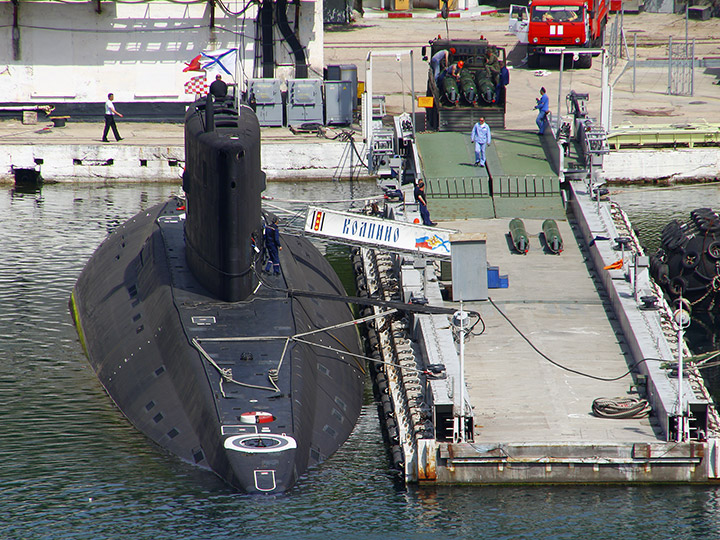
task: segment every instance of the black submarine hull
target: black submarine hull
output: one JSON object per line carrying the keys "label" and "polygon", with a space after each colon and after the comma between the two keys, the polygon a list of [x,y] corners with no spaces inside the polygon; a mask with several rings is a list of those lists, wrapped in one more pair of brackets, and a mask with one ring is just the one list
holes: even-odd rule
{"label": "black submarine hull", "polygon": [[[281,234],[281,276],[262,275],[262,220],[259,195],[266,181],[259,167],[259,128],[253,112],[244,106],[221,127],[196,104],[186,118],[187,175],[183,181],[188,200],[174,199],[141,212],[111,233],[90,259],[76,283],[71,298],[71,312],[88,360],[108,394],[133,425],[158,445],[186,461],[213,471],[232,486],[247,492],[280,492],[289,489],[308,467],[327,459],[349,436],[361,411],[364,376],[359,340],[350,307],[342,302],[289,294],[292,289],[345,295],[340,279],[316,248],[305,238]],[[209,131],[214,132],[208,141],[197,143]]]}

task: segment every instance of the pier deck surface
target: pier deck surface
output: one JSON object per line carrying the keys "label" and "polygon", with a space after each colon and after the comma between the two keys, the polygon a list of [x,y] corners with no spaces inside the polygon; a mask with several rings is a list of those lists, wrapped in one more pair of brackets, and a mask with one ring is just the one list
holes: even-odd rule
{"label": "pier deck surface", "polygon": [[[474,414],[476,443],[637,443],[660,442],[648,418],[635,420],[602,419],[593,416],[591,412],[593,399],[600,397],[628,396],[632,378],[628,376],[612,382],[604,382],[567,372],[553,365],[532,348],[511,326],[490,302],[466,302],[464,307],[480,312],[486,327],[485,332],[468,340],[465,349],[466,380]],[[499,266],[501,275],[508,274],[509,288],[490,290],[490,298],[537,348],[554,361],[578,371],[606,378],[616,377],[627,372],[628,366],[622,345],[612,325],[603,301],[604,294],[599,294],[568,221],[557,221],[566,247],[560,256],[544,253],[540,242],[541,220],[526,219],[525,224],[531,243],[529,254],[521,255],[510,250],[507,218],[443,222],[445,226],[467,232],[487,232],[487,255],[489,264]],[[482,324],[474,328],[477,335]]]}

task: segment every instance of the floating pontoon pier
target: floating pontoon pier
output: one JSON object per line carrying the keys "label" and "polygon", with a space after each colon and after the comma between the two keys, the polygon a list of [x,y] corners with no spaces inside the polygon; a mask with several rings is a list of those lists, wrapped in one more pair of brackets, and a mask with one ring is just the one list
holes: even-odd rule
{"label": "floating pontoon pier", "polygon": [[[659,288],[650,280],[647,260],[623,211],[610,200],[594,172],[607,144],[592,139],[599,131],[583,122],[575,144],[553,137],[496,129],[488,153],[488,169],[473,167],[473,152],[466,134],[446,133],[419,134],[417,138],[432,218],[443,220],[441,227],[457,231],[450,237],[452,259],[400,250],[359,248],[355,263],[362,295],[456,309],[455,316],[400,312],[376,321],[370,330],[368,342],[376,362],[376,387],[395,465],[406,481],[445,484],[713,482],[720,475],[718,413],[693,363],[678,371],[677,359],[688,356],[673,307],[666,305]],[[389,206],[386,214],[410,223],[418,216],[409,186],[392,185],[387,188],[405,190],[404,202]],[[530,245],[522,256],[514,247],[508,224],[515,218],[522,218]],[[546,245],[546,219],[554,219],[563,250]],[[601,412],[609,404],[637,413],[611,418]],[[565,179],[564,163],[572,158],[584,163]],[[465,285],[481,283],[479,292]],[[587,157],[574,152],[584,147]],[[368,314],[381,308],[367,307]]]}

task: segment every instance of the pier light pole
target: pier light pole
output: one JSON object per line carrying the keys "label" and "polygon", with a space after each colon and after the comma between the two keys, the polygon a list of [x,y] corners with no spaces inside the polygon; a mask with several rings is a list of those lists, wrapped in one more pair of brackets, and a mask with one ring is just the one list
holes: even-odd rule
{"label": "pier light pole", "polygon": [[681,295],[677,301],[678,307],[675,313],[675,319],[678,329],[677,335],[678,347],[678,366],[677,373],[678,395],[677,422],[677,433],[676,442],[685,442],[685,432],[686,424],[684,414],[683,376],[683,356],[684,328],[690,324],[690,314],[683,309],[683,300]]}
{"label": "pier light pole", "polygon": [[464,360],[464,338],[465,314],[463,308],[463,303],[461,299],[460,304],[460,313],[459,317],[460,321],[460,330],[459,335],[460,341],[459,345],[460,361],[460,374],[459,378],[460,382],[459,397],[460,402],[459,429],[459,438],[460,442],[465,442],[465,412],[464,393],[465,383]]}

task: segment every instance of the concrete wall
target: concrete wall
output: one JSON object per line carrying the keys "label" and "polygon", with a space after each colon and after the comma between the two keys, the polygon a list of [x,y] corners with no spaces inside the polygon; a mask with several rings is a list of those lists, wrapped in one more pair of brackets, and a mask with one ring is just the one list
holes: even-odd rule
{"label": "concrete wall", "polygon": [[602,177],[607,180],[638,180],[655,179],[666,180],[701,179],[717,178],[720,174],[720,153],[716,147],[690,149],[686,148],[653,150],[626,150],[612,151],[604,156]]}
{"label": "concrete wall", "polygon": [[[0,148],[0,183],[13,183],[15,169],[30,169],[39,171],[45,181],[56,182],[136,181],[159,181],[180,182],[185,157],[183,146],[77,144],[73,145],[49,144],[38,145],[20,144],[6,144]],[[261,165],[269,179],[317,179],[332,178],[347,149],[346,142],[328,141],[321,144],[276,143],[263,145]],[[356,162],[355,177],[367,177],[367,170],[360,167]],[[340,173],[343,178],[347,178],[349,174],[349,163]]]}
{"label": "concrete wall", "polygon": [[[238,65],[239,81],[253,77],[255,22],[257,11],[255,5],[238,17],[225,14],[219,7],[215,8],[215,29],[210,29],[210,8],[206,2],[187,4],[157,0],[137,3],[101,2],[101,13],[96,12],[96,2],[18,2],[19,58],[15,58],[13,37],[13,3],[0,2],[0,99],[0,103],[52,104],[56,102],[104,102],[108,92],[113,91],[117,103],[142,101],[183,102],[192,100],[193,96],[185,94],[184,83],[198,72],[182,73],[186,63],[203,51],[239,47],[243,56]],[[302,2],[298,32],[301,43],[308,48],[309,62],[318,73],[322,73],[323,24],[321,2]],[[293,64],[287,48],[276,28],[276,56],[278,63]],[[241,11],[246,2],[225,0],[225,4],[235,12]],[[289,4],[288,15],[291,27],[295,26],[295,5]]]}

